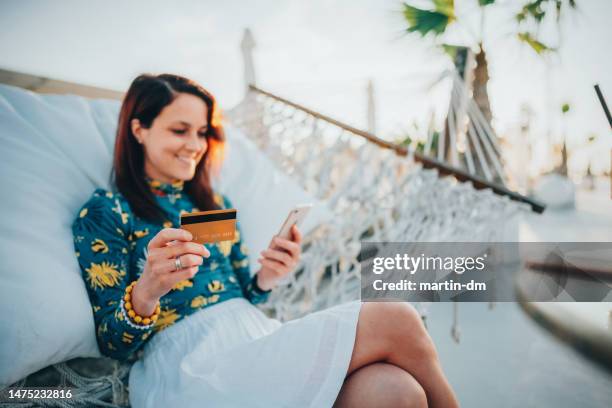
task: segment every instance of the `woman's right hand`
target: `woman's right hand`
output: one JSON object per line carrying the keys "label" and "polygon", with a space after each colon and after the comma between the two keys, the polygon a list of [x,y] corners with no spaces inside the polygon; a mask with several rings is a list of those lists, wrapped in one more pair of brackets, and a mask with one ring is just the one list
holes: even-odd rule
{"label": "woman's right hand", "polygon": [[[147,246],[148,255],[144,269],[132,291],[132,304],[135,312],[142,316],[149,316],[153,314],[158,301],[164,295],[169,292],[176,283],[194,277],[203,261],[203,257],[209,258],[210,252],[201,244],[190,242],[193,238],[191,233],[182,229],[164,228],[151,239]],[[176,270],[175,261],[178,256],[184,269]]]}

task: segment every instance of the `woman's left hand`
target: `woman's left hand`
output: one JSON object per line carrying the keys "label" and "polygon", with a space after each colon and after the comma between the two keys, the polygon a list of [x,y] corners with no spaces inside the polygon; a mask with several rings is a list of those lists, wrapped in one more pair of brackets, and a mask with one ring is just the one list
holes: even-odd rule
{"label": "woman's left hand", "polygon": [[291,240],[284,239],[279,237],[274,237],[266,250],[262,251],[258,262],[263,266],[257,274],[257,284],[261,289],[266,291],[275,287],[279,280],[293,272],[299,261],[301,253],[301,247],[302,235],[295,224],[291,229]]}

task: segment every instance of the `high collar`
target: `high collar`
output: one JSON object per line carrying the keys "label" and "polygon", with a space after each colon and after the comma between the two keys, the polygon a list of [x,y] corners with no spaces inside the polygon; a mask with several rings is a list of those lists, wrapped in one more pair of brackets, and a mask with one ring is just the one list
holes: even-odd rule
{"label": "high collar", "polygon": [[184,180],[176,180],[170,183],[164,182],[145,176],[145,179],[151,190],[154,194],[159,196],[174,195],[181,193],[183,190],[184,184]]}

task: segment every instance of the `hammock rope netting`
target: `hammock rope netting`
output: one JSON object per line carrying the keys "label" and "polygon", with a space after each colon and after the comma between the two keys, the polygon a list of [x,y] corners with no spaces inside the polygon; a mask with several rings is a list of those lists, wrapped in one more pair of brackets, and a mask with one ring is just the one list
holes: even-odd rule
{"label": "hammock rope netting", "polygon": [[[459,182],[452,177],[442,177],[436,169],[425,169],[412,154],[402,155],[395,150],[383,147],[364,138],[352,128],[252,87],[242,102],[227,114],[229,123],[244,132],[279,169],[328,206],[335,216],[331,222],[319,226],[304,237],[303,255],[296,274],[276,290],[262,307],[268,314],[284,321],[302,316],[310,312],[360,298],[360,244],[362,240],[381,242],[493,242],[502,240],[499,220],[509,220],[526,206],[494,193],[490,189],[476,190],[470,182]],[[130,365],[104,359],[77,359],[47,367],[12,386],[35,385],[44,372],[46,385],[65,385],[73,388],[74,398],[68,401],[52,400],[2,406],[28,407],[32,406],[59,407],[75,406],[128,407],[126,383]],[[452,336],[459,341],[458,312],[455,307]],[[497,165],[484,161],[484,155],[478,167],[492,174]],[[417,309],[426,316],[427,304],[418,304]],[[107,370],[95,370],[97,363]],[[463,162],[472,167],[473,159]]]}

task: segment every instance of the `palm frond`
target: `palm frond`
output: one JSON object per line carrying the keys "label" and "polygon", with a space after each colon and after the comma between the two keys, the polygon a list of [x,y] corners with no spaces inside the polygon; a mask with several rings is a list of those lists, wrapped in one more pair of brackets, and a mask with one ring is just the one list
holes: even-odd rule
{"label": "palm frond", "polygon": [[431,11],[417,8],[408,4],[404,3],[403,15],[408,24],[407,31],[410,33],[416,32],[423,36],[425,36],[431,32],[435,35],[439,35],[443,33],[454,18],[444,13],[439,11]]}
{"label": "palm frond", "polygon": [[464,47],[463,47],[451,44],[442,44],[441,46],[444,52],[451,57],[452,61],[456,58],[457,52],[460,48],[466,48]]}
{"label": "palm frond", "polygon": [[454,0],[432,0],[434,7],[434,11],[447,15],[451,20],[455,20]]}
{"label": "palm frond", "polygon": [[521,32],[523,33],[518,33],[518,39],[523,42],[527,44],[538,54],[542,54],[546,52],[551,52],[556,50],[554,48],[550,47],[534,38],[530,33],[526,32]]}

